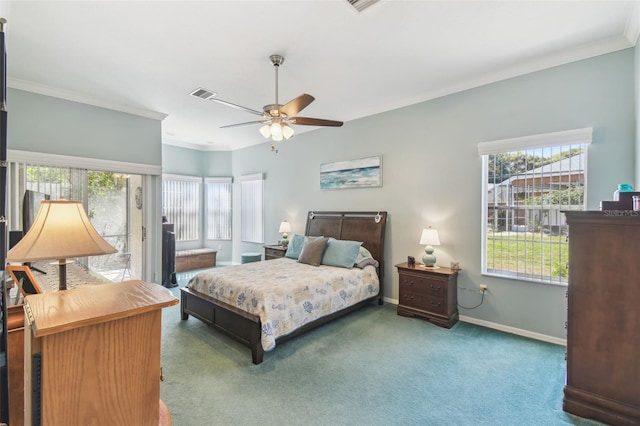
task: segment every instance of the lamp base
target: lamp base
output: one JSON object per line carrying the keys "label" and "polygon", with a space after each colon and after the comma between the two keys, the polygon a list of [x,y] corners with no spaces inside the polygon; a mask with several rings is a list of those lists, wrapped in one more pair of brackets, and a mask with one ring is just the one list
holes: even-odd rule
{"label": "lamp base", "polygon": [[427,268],[435,269],[440,268],[435,265],[436,261],[436,259],[435,255],[433,255],[434,250],[433,246],[429,245],[428,244],[425,248],[425,253],[422,258],[424,266]]}

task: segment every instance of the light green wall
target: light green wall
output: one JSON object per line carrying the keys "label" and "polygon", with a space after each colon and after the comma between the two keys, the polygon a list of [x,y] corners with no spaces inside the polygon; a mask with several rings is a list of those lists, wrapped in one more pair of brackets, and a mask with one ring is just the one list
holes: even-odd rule
{"label": "light green wall", "polygon": [[12,89],[8,89],[7,99],[9,115],[8,136],[8,148],[28,151],[152,165],[162,166],[161,139],[161,128],[160,121],[43,95]]}
{"label": "light green wall", "polygon": [[[303,233],[308,210],[385,210],[389,212],[386,244],[385,297],[398,300],[398,280],[394,265],[406,260],[407,255],[421,257],[423,249],[418,243],[421,229],[430,225],[439,230],[442,244],[436,251],[439,263],[448,265],[451,259],[459,260],[462,270],[459,279],[459,304],[472,307],[480,301],[475,291],[480,283],[488,284],[489,291],[482,306],[474,310],[460,309],[460,315],[559,338],[566,338],[564,324],[566,317],[565,287],[481,276],[481,159],[476,152],[478,142],[593,126],[594,134],[588,157],[588,209],[598,209],[600,200],[610,199],[618,182],[633,181],[636,120],[634,105],[634,49],[628,49],[484,86],[408,107],[346,123],[342,128],[326,128],[299,135],[279,145],[279,154],[271,154],[267,143],[233,152],[233,176],[259,172],[265,172],[265,243],[275,243],[279,238],[278,223],[285,218],[291,222],[294,232]],[[326,191],[319,190],[319,167],[321,163],[383,155],[383,188]],[[234,241],[234,259],[243,251],[260,251],[260,246]],[[239,220],[236,214],[234,234],[239,235]],[[237,196],[233,207],[240,212]]]}
{"label": "light green wall", "polygon": [[634,71],[635,79],[635,106],[636,128],[636,139],[635,162],[636,166],[635,175],[635,183],[634,187],[636,190],[640,190],[640,44],[637,43],[634,50],[635,56],[635,67]]}

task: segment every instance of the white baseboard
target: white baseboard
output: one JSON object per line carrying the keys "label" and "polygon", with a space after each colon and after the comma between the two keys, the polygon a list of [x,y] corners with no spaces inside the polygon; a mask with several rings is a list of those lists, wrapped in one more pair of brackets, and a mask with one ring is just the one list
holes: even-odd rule
{"label": "white baseboard", "polygon": [[[546,342],[563,346],[566,346],[566,339],[562,339],[556,337],[533,332],[526,330],[495,323],[466,316],[460,316],[458,320],[465,322],[497,330],[508,333]],[[385,297],[383,299],[385,303],[391,303],[397,305],[399,300]]]}
{"label": "white baseboard", "polygon": [[517,335],[529,338],[563,346],[566,346],[566,339],[562,339],[556,337],[533,332],[526,330],[478,319],[466,316],[459,316],[460,321],[469,323],[493,329]]}

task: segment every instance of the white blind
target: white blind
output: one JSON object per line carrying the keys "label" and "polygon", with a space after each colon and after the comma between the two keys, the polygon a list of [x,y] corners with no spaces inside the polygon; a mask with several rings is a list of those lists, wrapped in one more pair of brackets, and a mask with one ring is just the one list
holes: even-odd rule
{"label": "white blind", "polygon": [[207,239],[212,240],[231,240],[232,220],[232,178],[205,178],[206,215],[207,219]]}
{"label": "white blind", "polygon": [[263,174],[254,174],[240,177],[241,187],[241,240],[247,242],[260,243],[264,243],[263,228]]}
{"label": "white blind", "polygon": [[201,193],[201,184],[202,178],[189,176],[167,175],[163,175],[163,197],[162,201],[163,205],[162,212],[169,222],[174,224],[176,236],[176,241],[191,241],[199,239],[199,233]]}

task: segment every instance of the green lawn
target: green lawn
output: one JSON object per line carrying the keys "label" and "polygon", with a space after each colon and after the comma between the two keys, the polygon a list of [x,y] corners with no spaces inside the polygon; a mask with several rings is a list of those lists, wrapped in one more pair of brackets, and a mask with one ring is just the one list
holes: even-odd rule
{"label": "green lawn", "polygon": [[[519,276],[534,278],[546,277],[551,276],[553,281],[566,281],[567,272],[566,265],[568,261],[568,243],[565,236],[553,236],[537,233],[526,233],[489,233],[487,244],[487,269],[497,271],[507,271]],[[519,258],[518,253],[524,253],[524,258]]]}

